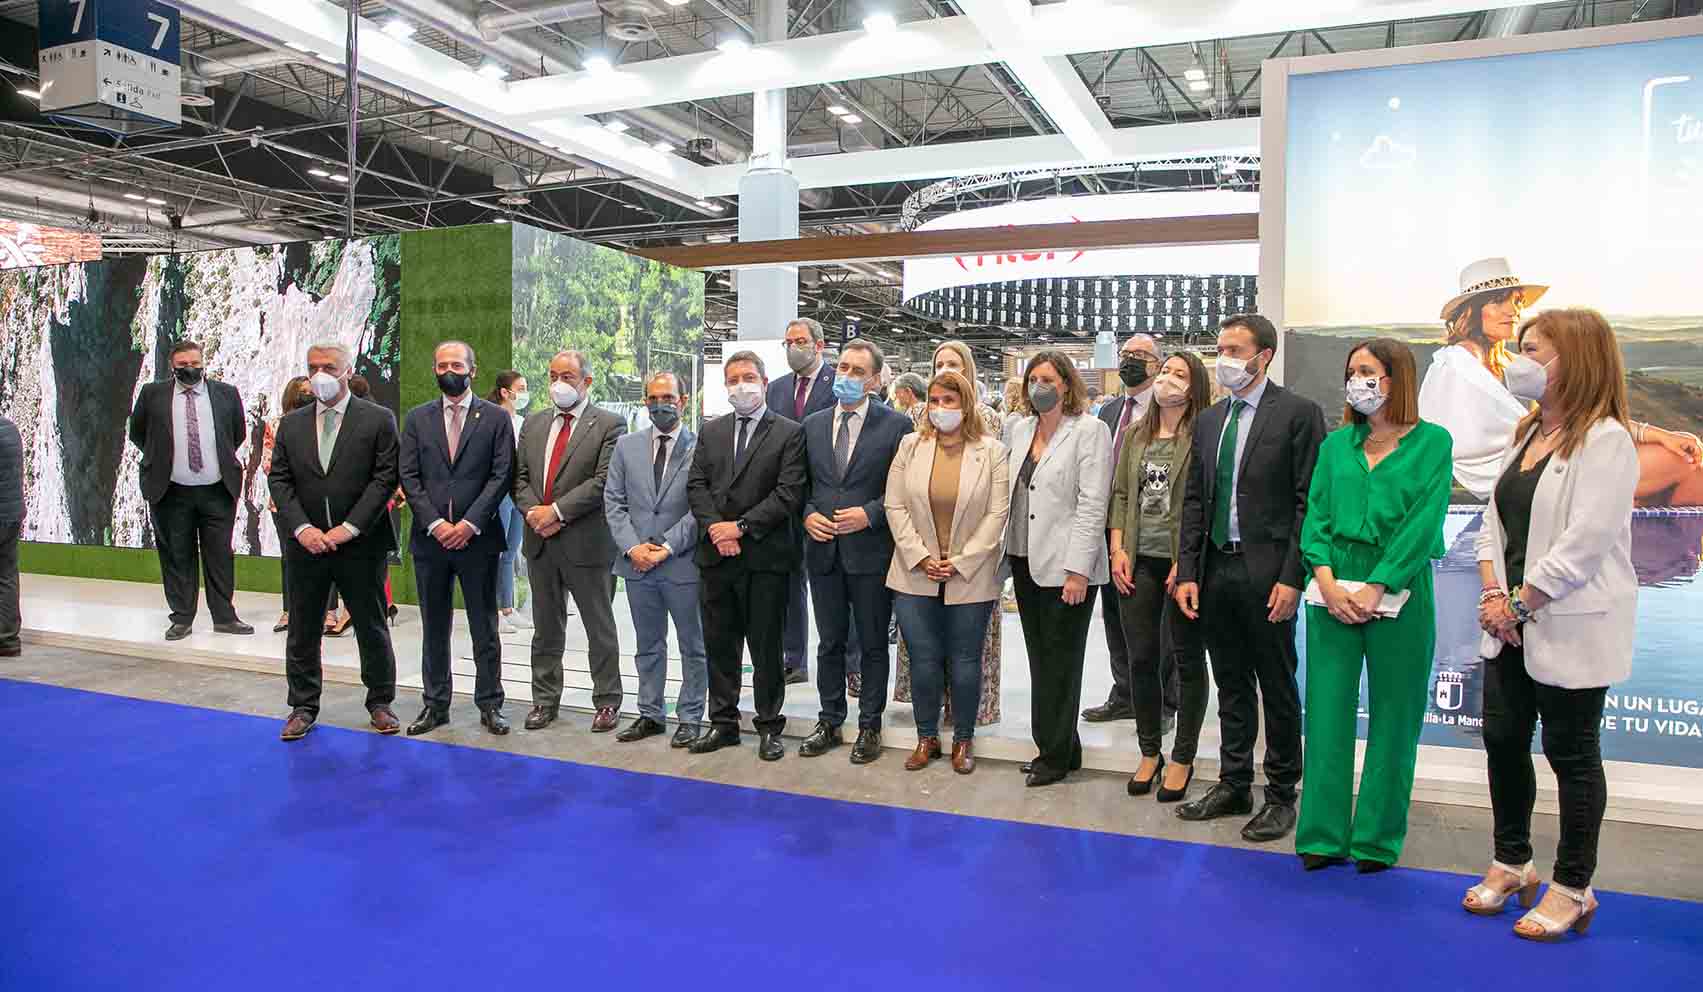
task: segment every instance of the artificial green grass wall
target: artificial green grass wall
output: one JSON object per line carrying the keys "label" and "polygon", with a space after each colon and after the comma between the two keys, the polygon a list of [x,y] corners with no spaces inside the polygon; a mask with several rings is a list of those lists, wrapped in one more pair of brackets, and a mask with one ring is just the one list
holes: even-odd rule
{"label": "artificial green grass wall", "polygon": [[[52,543],[23,542],[19,549],[20,572],[153,583],[160,582],[160,567],[157,553],[152,549],[84,546]],[[234,562],[236,586],[239,590],[276,593],[281,592],[281,571],[278,559],[258,556],[237,555]],[[162,614],[165,608],[162,592],[161,606]],[[254,618],[244,618],[258,625]]]}

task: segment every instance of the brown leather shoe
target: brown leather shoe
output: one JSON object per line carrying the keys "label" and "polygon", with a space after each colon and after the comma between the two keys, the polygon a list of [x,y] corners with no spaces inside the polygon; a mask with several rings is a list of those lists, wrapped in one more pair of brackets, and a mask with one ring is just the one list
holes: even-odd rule
{"label": "brown leather shoe", "polygon": [[306,710],[298,709],[291,713],[284,724],[281,734],[281,740],[288,741],[298,740],[306,736],[313,728],[315,721],[315,716]]}
{"label": "brown leather shoe", "polygon": [[371,726],[378,733],[384,735],[392,735],[398,733],[401,728],[400,721],[388,705],[378,705],[371,710]]}
{"label": "brown leather shoe", "polygon": [[920,737],[915,749],[904,765],[906,770],[915,771],[925,768],[932,759],[940,757],[942,753],[939,737]]}
{"label": "brown leather shoe", "polygon": [[596,733],[604,733],[615,729],[617,725],[617,711],[611,707],[603,707],[596,710],[591,726],[591,730]]}
{"label": "brown leather shoe", "polygon": [[973,742],[968,740],[954,742],[951,754],[951,764],[954,772],[963,775],[971,774],[975,767],[975,759],[973,753]]}

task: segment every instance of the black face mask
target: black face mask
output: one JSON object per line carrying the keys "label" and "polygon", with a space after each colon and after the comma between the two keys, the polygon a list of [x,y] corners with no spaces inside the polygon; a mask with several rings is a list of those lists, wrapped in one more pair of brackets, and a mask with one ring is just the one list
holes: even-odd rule
{"label": "black face mask", "polygon": [[189,387],[195,386],[202,381],[204,373],[202,368],[187,367],[174,367],[173,373],[177,381],[184,386]]}
{"label": "black face mask", "polygon": [[1120,362],[1119,371],[1120,379],[1126,387],[1133,388],[1141,385],[1149,379],[1149,374],[1146,360],[1138,358],[1125,358]]}
{"label": "black face mask", "polygon": [[658,431],[665,434],[673,430],[679,422],[680,412],[676,406],[669,404],[657,403],[648,405],[648,413],[653,424]]}
{"label": "black face mask", "polygon": [[436,380],[439,388],[446,396],[457,397],[465,393],[468,387],[470,377],[467,373],[449,372],[437,373]]}

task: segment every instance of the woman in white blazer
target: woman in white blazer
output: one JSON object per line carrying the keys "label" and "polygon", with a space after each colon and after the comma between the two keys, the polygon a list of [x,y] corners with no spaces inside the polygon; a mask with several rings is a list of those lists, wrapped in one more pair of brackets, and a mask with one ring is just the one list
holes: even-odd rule
{"label": "woman in white blazer", "polygon": [[941,754],[938,728],[948,675],[957,706],[953,711],[952,768],[961,775],[974,769],[972,742],[978,709],[966,701],[976,699],[982,687],[984,637],[1002,586],[1000,564],[1010,496],[1004,447],[988,433],[976,410],[976,393],[969,379],[953,369],[937,373],[927,388],[927,413],[916,432],[903,438],[891,464],[884,500],[887,523],[896,545],[886,584],[895,593],[894,612],[908,648],[918,743],[905,768],[918,771]]}
{"label": "woman in white blazer", "polygon": [[1590,884],[1607,796],[1598,736],[1607,687],[1630,674],[1637,586],[1630,554],[1630,522],[1639,461],[1630,433],[1624,369],[1611,327],[1595,310],[1550,310],[1526,322],[1519,331],[1519,352],[1505,371],[1513,395],[1539,404],[1517,427],[1503,458],[1477,546],[1483,589],[1480,618],[1486,669],[1483,734],[1493,809],[1495,859],[1483,882],[1469,890],[1462,905],[1472,913],[1494,916],[1514,893],[1529,907],[1540,882],[1531,861],[1530,823],[1536,788],[1530,749],[1535,723],[1541,718],[1543,750],[1558,780],[1561,827],[1553,881],[1542,902],[1516,925],[1518,937],[1555,941],[1572,929],[1584,934],[1598,909]]}
{"label": "woman in white blazer", "polygon": [[1077,725],[1087,635],[1094,612],[1095,589],[1110,580],[1105,533],[1112,467],[1110,430],[1098,418],[1089,415],[1085,384],[1070,358],[1057,351],[1042,351],[1029,360],[1016,419],[1008,432],[1008,472],[1012,489],[1006,547],[1031,674],[1032,733],[1039,754],[1023,767],[1030,787],[1059,782],[1083,763]]}

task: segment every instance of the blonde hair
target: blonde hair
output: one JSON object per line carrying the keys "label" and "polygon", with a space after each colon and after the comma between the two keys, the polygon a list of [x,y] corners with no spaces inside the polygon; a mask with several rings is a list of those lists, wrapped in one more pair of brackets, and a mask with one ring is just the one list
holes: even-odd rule
{"label": "blonde hair", "polygon": [[937,364],[940,353],[944,350],[951,350],[962,360],[964,373],[967,378],[974,376],[976,368],[973,353],[967,344],[960,340],[947,340],[938,345],[931,356],[931,373]]}
{"label": "blonde hair", "polygon": [[929,379],[923,400],[925,411],[919,430],[922,436],[932,438],[938,433],[931,420],[926,414],[928,399],[927,393],[937,386],[950,391],[958,396],[963,416],[960,430],[965,441],[976,441],[982,437],[982,425],[974,389],[967,377],[954,370],[943,370]]}
{"label": "blonde hair", "polygon": [[[1557,449],[1565,459],[1582,445],[1589,430],[1602,419],[1611,418],[1625,426],[1629,421],[1625,366],[1612,327],[1599,312],[1586,308],[1548,310],[1522,323],[1516,339],[1522,343],[1528,331],[1540,331],[1550,342],[1561,363],[1545,394],[1558,402],[1563,418],[1561,441]],[[1517,424],[1516,437],[1523,436],[1539,424],[1542,409],[1535,407]]]}

